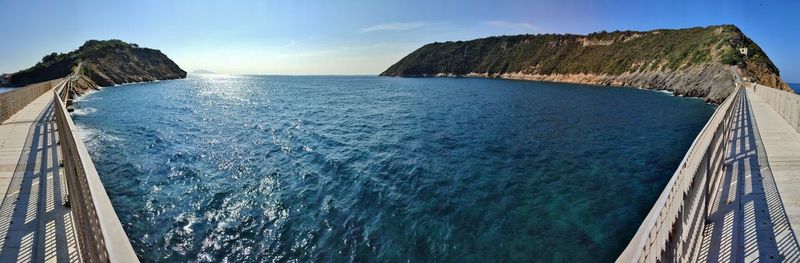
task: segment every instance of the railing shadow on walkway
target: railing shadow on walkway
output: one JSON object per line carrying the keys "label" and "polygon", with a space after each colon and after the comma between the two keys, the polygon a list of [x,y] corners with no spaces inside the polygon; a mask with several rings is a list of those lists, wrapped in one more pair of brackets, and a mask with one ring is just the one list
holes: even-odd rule
{"label": "railing shadow on walkway", "polygon": [[51,102],[39,116],[31,128],[7,194],[0,207],[0,262],[43,262],[55,259],[59,262],[79,262],[79,258],[69,209],[63,206],[67,194],[65,178],[60,174],[59,151],[54,116],[54,108]]}
{"label": "railing shadow on walkway", "polygon": [[743,97],[737,104],[735,124],[731,132],[731,146],[727,154],[725,172],[719,182],[715,182],[719,189],[713,193],[699,261],[712,262],[753,262],[757,261],[770,262],[800,262],[800,248],[792,231],[773,177],[769,168],[764,147],[760,141],[757,124],[754,120],[747,98]]}

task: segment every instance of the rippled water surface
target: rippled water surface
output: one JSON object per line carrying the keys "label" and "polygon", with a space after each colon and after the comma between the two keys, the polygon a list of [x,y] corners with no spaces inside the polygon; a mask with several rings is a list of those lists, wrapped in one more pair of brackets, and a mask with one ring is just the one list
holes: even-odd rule
{"label": "rippled water surface", "polygon": [[192,76],[184,80],[110,87],[82,98],[74,115],[83,132],[101,177],[136,251],[143,261],[374,261],[378,262],[463,261],[570,262],[611,261],[620,253],[670,177],[687,148],[715,108],[699,100],[674,97],[664,93],[635,89],[488,79],[402,78],[360,77]]}

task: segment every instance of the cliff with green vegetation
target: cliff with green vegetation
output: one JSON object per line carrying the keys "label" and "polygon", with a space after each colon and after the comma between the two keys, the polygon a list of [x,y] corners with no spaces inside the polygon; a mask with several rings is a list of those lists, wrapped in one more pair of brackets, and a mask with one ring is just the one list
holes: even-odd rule
{"label": "cliff with green vegetation", "polygon": [[81,79],[85,84],[85,88],[96,88],[96,86],[109,86],[126,83],[185,78],[187,73],[166,56],[158,50],[140,47],[138,45],[117,40],[100,41],[96,40],[90,40],[73,52],[59,54],[55,53],[44,56],[41,61],[32,67],[13,74],[11,78],[11,84],[19,86],[67,76],[75,70],[80,70]]}
{"label": "cliff with green vegetation", "polygon": [[779,76],[779,71],[759,46],[732,25],[724,25],[683,29],[662,29],[643,32],[629,31],[601,32],[585,35],[561,34],[547,34],[492,37],[474,40],[427,44],[406,56],[383,72],[381,76],[425,77],[430,76],[485,77],[637,87],[648,89],[668,90],[682,96],[703,97],[709,101],[719,103],[733,91],[736,79],[757,82],[777,89],[790,90]]}

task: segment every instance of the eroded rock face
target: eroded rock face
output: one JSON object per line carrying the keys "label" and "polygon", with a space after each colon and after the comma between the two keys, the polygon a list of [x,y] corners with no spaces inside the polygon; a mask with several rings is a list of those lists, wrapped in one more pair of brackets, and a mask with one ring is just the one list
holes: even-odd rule
{"label": "eroded rock face", "polygon": [[79,96],[86,94],[87,92],[99,90],[99,86],[93,81],[89,78],[83,75],[80,75],[77,80],[78,81],[73,82],[74,84],[72,91],[75,93],[76,97]]}
{"label": "eroded rock face", "polygon": [[381,76],[422,77],[484,77],[637,87],[647,89],[667,90],[682,96],[701,97],[710,102],[720,103],[733,91],[736,79],[756,82],[782,90],[790,90],[780,77],[778,70],[761,49],[734,25],[672,30],[607,32],[593,33],[585,36],[577,35],[528,35],[493,37],[475,40],[428,44],[406,56],[383,72]]}
{"label": "eroded rock face", "polygon": [[97,84],[101,86],[110,86],[118,84],[185,78],[187,73],[165,55],[158,50],[152,49],[135,47],[131,45],[114,45],[110,46],[102,47],[96,52],[83,60],[83,74],[87,76]]}
{"label": "eroded rock face", "polygon": [[185,78],[187,73],[165,55],[158,50],[145,48],[118,40],[108,40],[104,41],[90,40],[76,50],[65,54],[58,54],[54,53],[46,56],[35,66],[13,74],[11,81],[13,85],[24,85],[67,76],[75,71],[86,78],[82,80],[82,85],[90,85],[109,86],[126,83]]}
{"label": "eroded rock face", "polygon": [[470,73],[463,77],[484,77],[510,79],[572,83],[598,85],[636,87],[645,89],[666,90],[680,96],[707,98],[708,102],[720,103],[733,91],[735,78],[730,68],[720,65],[700,65],[677,71],[626,72],[619,75],[611,75],[605,74],[601,75],[591,74],[551,74],[547,75],[539,74],[529,74],[517,72],[513,73],[492,74]]}

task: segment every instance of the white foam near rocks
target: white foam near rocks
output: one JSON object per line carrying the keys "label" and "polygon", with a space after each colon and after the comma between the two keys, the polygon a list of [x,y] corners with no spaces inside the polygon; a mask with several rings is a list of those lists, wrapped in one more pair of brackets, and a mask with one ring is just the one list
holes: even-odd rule
{"label": "white foam near rocks", "polygon": [[674,92],[667,90],[655,90],[658,92],[664,93],[672,95],[674,95]]}
{"label": "white foam near rocks", "polygon": [[97,111],[95,108],[91,108],[87,107],[88,108],[78,108],[74,110],[71,114],[73,116],[86,116],[91,114]]}
{"label": "white foam near rocks", "polygon": [[77,136],[79,138],[91,148],[95,142],[108,142],[121,141],[121,138],[100,130],[86,127],[78,124],[76,124],[76,128],[74,132]]}

